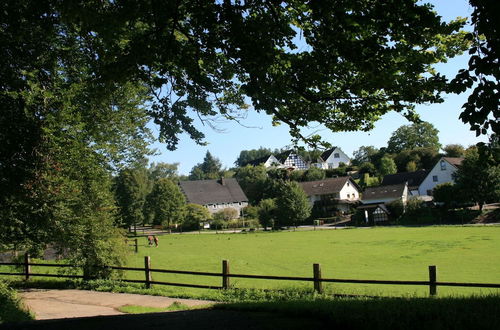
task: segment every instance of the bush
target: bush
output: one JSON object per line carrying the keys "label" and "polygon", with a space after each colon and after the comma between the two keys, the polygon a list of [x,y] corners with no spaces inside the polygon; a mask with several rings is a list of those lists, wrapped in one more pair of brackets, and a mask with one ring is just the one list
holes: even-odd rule
{"label": "bush", "polygon": [[229,207],[216,212],[216,213],[213,214],[213,219],[216,220],[228,221],[231,220],[236,219],[238,216],[239,215],[237,210],[233,208],[229,208]]}
{"label": "bush", "polygon": [[16,322],[29,320],[34,319],[30,312],[25,309],[17,295],[16,291],[8,287],[6,283],[0,281],[0,324],[7,322]]}

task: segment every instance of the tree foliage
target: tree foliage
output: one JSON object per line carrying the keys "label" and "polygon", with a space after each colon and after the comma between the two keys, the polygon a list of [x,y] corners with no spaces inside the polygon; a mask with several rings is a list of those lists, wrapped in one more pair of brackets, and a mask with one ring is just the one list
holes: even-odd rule
{"label": "tree foliage", "polygon": [[240,153],[236,161],[235,160],[235,165],[239,167],[243,167],[247,165],[249,162],[268,156],[270,156],[272,153],[271,149],[260,147],[259,149],[243,150]]}
{"label": "tree foliage", "polygon": [[266,193],[266,189],[268,186],[268,176],[266,170],[263,166],[253,166],[247,165],[247,166],[238,168],[235,176],[238,182],[248,199],[250,204],[256,205],[263,197]]}
{"label": "tree foliage", "polygon": [[398,153],[404,150],[409,150],[421,147],[434,149],[438,153],[440,146],[438,135],[439,131],[431,124],[427,122],[421,122],[408,125],[402,126],[393,132],[388,142],[387,152],[392,153]]}
{"label": "tree foliage", "polygon": [[124,224],[127,228],[133,225],[136,226],[137,224],[144,223],[144,206],[147,195],[150,193],[150,183],[147,171],[145,168],[130,168],[121,171],[115,180],[115,193],[117,204],[119,207],[119,213]]}
{"label": "tree foliage", "polygon": [[190,179],[193,180],[216,179],[220,178],[222,171],[222,165],[219,159],[215,157],[208,151],[207,151],[202,163],[195,165],[191,171],[190,175]]}
{"label": "tree foliage", "polygon": [[204,221],[210,220],[212,217],[210,213],[207,208],[197,204],[190,203],[186,205],[185,212],[185,216],[182,222],[182,230],[197,230],[200,228],[200,224]]}
{"label": "tree foliage", "polygon": [[443,151],[445,152],[445,156],[450,157],[463,157],[465,153],[465,149],[462,145],[458,144],[449,144],[443,147]]}
{"label": "tree foliage", "polygon": [[428,170],[432,169],[440,157],[439,153],[435,148],[429,147],[420,147],[412,149],[405,149],[398,153],[394,156],[394,160],[397,166],[398,172],[408,171],[409,165],[412,169],[419,170],[424,169]]}
{"label": "tree foliage", "polygon": [[379,169],[379,173],[382,177],[391,174],[397,173],[397,169],[396,165],[394,161],[391,157],[387,156],[384,156],[381,160]]}
{"label": "tree foliage", "polygon": [[153,224],[169,227],[174,224],[178,224],[182,222],[184,218],[186,200],[178,185],[171,181],[172,180],[162,178],[156,181],[150,194],[147,196],[146,207],[149,213],[153,214]]}
{"label": "tree foliage", "polygon": [[499,22],[497,14],[500,10],[500,2],[492,0],[469,0],[470,5],[474,8],[471,16],[474,30],[466,36],[472,43],[469,53],[470,57],[467,69],[461,69],[452,82],[452,86],[455,92],[465,92],[468,88],[475,87],[463,107],[463,112],[459,115],[462,121],[469,124],[472,130],[476,130],[476,135],[487,134],[490,128],[493,133],[500,134],[500,99],[499,95],[500,85],[500,71],[499,67],[500,57],[500,37]]}
{"label": "tree foliage", "polygon": [[373,146],[360,146],[359,149],[353,152],[353,157],[352,161],[353,165],[355,165],[359,166],[364,163],[371,162],[373,162],[373,156],[378,153],[379,150]]}
{"label": "tree foliage", "polygon": [[306,181],[311,181],[322,180],[324,179],[326,175],[325,171],[319,168],[315,167],[311,167],[304,173],[303,180]]}
{"label": "tree foliage", "polygon": [[498,202],[500,199],[500,162],[493,155],[488,153],[490,151],[485,147],[474,150],[470,150],[455,173],[455,184],[461,198],[479,204],[480,210],[486,202]]}
{"label": "tree foliage", "polygon": [[258,205],[258,216],[259,222],[266,231],[268,227],[273,226],[274,222],[276,218],[276,213],[278,212],[275,199],[262,199]]}
{"label": "tree foliage", "polygon": [[286,226],[297,225],[303,222],[310,216],[312,208],[304,191],[298,183],[292,181],[288,182],[281,182],[278,195],[276,198],[276,205],[277,209],[276,214],[276,220],[280,226]]}

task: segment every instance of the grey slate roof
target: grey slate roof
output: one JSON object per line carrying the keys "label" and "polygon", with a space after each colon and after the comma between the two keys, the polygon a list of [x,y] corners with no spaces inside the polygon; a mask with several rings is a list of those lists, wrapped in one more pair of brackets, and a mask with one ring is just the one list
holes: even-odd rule
{"label": "grey slate roof", "polygon": [[[247,202],[248,200],[235,178],[223,178],[225,179],[213,180],[181,181],[179,184],[188,201],[188,202],[202,205],[239,202]],[[223,181],[224,184],[220,183]]]}
{"label": "grey slate roof", "polygon": [[413,172],[408,172],[392,174],[384,176],[381,185],[384,186],[390,185],[403,184],[407,182],[410,189],[420,186],[420,185],[426,177],[430,171],[424,170],[420,170]]}
{"label": "grey slate roof", "polygon": [[404,182],[403,184],[391,185],[372,187],[367,187],[363,193],[362,198],[363,201],[367,200],[371,200],[386,199],[392,198],[396,199],[402,197],[406,185]]}
{"label": "grey slate roof", "polygon": [[359,190],[359,188],[353,180],[348,176],[343,177],[331,178],[322,180],[305,182],[298,182],[303,189],[307,196],[322,195],[326,195],[330,194],[339,193],[346,183],[347,181],[351,179],[351,183]]}

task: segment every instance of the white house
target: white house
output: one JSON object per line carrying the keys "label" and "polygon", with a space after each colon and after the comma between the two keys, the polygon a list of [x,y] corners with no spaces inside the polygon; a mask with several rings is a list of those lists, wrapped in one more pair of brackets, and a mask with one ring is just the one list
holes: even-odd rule
{"label": "white house", "polygon": [[351,177],[346,176],[344,177],[331,178],[317,181],[301,182],[299,183],[308,197],[311,205],[313,205],[318,202],[323,202],[326,204],[335,204],[337,209],[344,212],[348,212],[351,205],[359,201],[360,197],[359,186],[353,181]]}
{"label": "white house", "polygon": [[463,160],[463,158],[442,157],[432,169],[425,178],[420,185],[418,190],[420,195],[432,195],[432,190],[438,185],[444,183],[450,182],[454,182],[453,174],[455,173]]}
{"label": "white house", "polygon": [[350,164],[350,158],[338,147],[334,147],[330,149],[323,152],[319,159],[318,158],[318,163],[315,163],[314,166],[324,169],[329,169],[338,168],[340,163],[343,163],[347,165]]}

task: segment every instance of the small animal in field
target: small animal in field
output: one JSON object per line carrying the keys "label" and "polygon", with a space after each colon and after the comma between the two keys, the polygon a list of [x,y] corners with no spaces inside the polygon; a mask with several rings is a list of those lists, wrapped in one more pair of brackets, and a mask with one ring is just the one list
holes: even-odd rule
{"label": "small animal in field", "polygon": [[151,236],[147,236],[149,246],[152,246],[155,240],[154,236],[155,237],[156,236],[149,235]]}
{"label": "small animal in field", "polygon": [[157,238],[157,236],[153,236],[154,243],[157,248],[159,244],[158,236]]}

